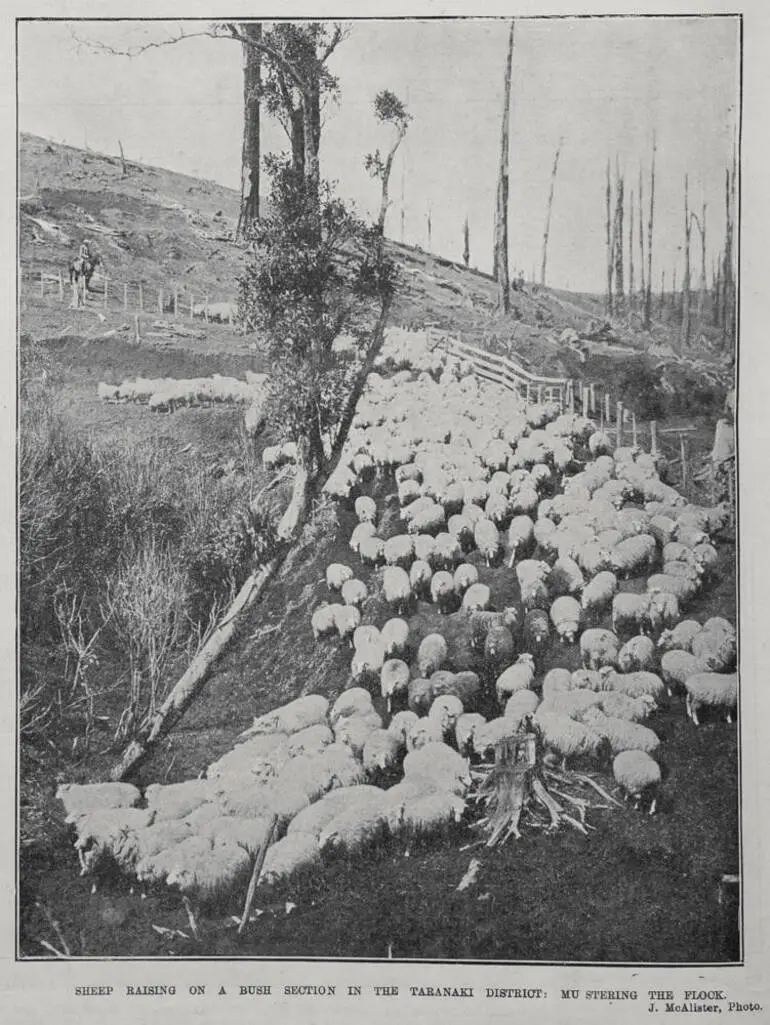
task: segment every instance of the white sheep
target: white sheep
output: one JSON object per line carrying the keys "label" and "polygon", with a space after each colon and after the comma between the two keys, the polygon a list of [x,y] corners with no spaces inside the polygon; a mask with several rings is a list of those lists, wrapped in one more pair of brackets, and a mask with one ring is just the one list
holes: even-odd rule
{"label": "white sheep", "polygon": [[365,537],[361,539],[359,547],[359,557],[364,565],[373,566],[379,565],[384,559],[384,543],[381,538],[375,536],[369,537]]}
{"label": "white sheep", "polygon": [[398,830],[413,838],[425,838],[445,833],[461,820],[465,807],[465,801],[455,793],[433,790],[407,795],[403,805]]}
{"label": "white sheep", "polygon": [[440,613],[449,611],[455,599],[454,580],[452,574],[444,570],[440,570],[433,575],[430,586],[431,594],[431,598],[434,604],[437,605]]}
{"label": "white sheep", "polygon": [[651,670],[656,664],[656,654],[655,643],[651,638],[644,635],[637,635],[624,644],[619,653],[618,660],[618,667],[622,673],[639,670]]}
{"label": "white sheep", "polygon": [[588,669],[579,669],[572,672],[571,677],[572,688],[577,689],[604,690],[604,684],[599,671]]}
{"label": "white sheep", "polygon": [[433,633],[426,636],[419,645],[416,662],[420,677],[427,677],[437,670],[441,669],[448,656],[448,647],[447,642],[441,634]]}
{"label": "white sheep", "polygon": [[385,660],[385,649],[380,637],[375,642],[356,648],[351,663],[351,678],[355,681],[367,680],[372,677],[379,676]]}
{"label": "white sheep", "polygon": [[436,719],[432,719],[427,716],[419,717],[409,729],[406,736],[406,748],[408,752],[414,752],[428,745],[444,741],[444,731],[441,723]]}
{"label": "white sheep", "polygon": [[722,672],[727,672],[735,668],[737,656],[736,639],[734,635],[728,635],[721,632],[708,630],[705,628],[693,639],[691,647],[692,653],[698,661],[699,666],[703,671]]}
{"label": "white sheep", "polygon": [[578,564],[567,555],[559,557],[548,575],[546,582],[549,592],[554,598],[563,595],[579,595],[585,585],[583,574]]}
{"label": "white sheep", "polygon": [[432,569],[436,545],[436,539],[432,536],[428,534],[418,534],[412,538],[413,546],[413,551],[415,559],[429,563]]}
{"label": "white sheep", "polygon": [[428,594],[432,577],[432,570],[428,562],[418,559],[412,563],[409,572],[409,579],[412,592],[418,596]]}
{"label": "white sheep", "polygon": [[375,625],[368,624],[357,627],[353,634],[353,645],[356,650],[375,644],[381,641],[381,634],[379,629]]}
{"label": "white sheep", "polygon": [[491,598],[490,588],[485,584],[481,583],[477,583],[470,586],[463,596],[462,606],[466,611],[470,613],[487,610],[489,606]]}
{"label": "white sheep", "polygon": [[698,712],[704,708],[715,708],[725,713],[727,723],[732,723],[732,714],[738,705],[737,673],[700,672],[690,676],[685,682],[686,696],[686,711],[688,716],[696,726],[699,725]]}
{"label": "white sheep", "polygon": [[598,708],[588,708],[582,716],[584,723],[609,742],[612,754],[615,755],[628,750],[642,750],[649,754],[656,750],[660,745],[660,741],[657,735],[651,729],[639,723],[607,715]]}
{"label": "white sheep", "polygon": [[306,833],[296,830],[275,843],[268,849],[260,875],[259,882],[264,885],[273,885],[277,883],[287,882],[301,873],[308,873],[320,866],[321,857],[318,839],[313,833]]}
{"label": "white sheep", "polygon": [[81,866],[81,876],[92,872],[108,857],[118,858],[136,831],[152,825],[156,813],[151,809],[142,809],[131,807],[121,808],[101,808],[76,817],[77,838],[75,847]]}
{"label": "white sheep", "polygon": [[405,619],[395,617],[386,621],[382,628],[380,635],[385,650],[386,658],[403,657],[407,651],[409,635],[409,626]]}
{"label": "white sheep", "polygon": [[639,723],[649,717],[658,707],[653,697],[647,694],[643,694],[635,698],[620,692],[608,691],[600,694],[599,708],[608,716]]}
{"label": "white sheep", "polygon": [[463,703],[457,696],[449,694],[443,694],[436,697],[432,703],[428,713],[428,718],[438,721],[442,728],[445,738],[454,734],[454,730],[457,719],[464,713]]}
{"label": "white sheep", "polygon": [[649,608],[649,595],[645,593],[641,594],[622,592],[614,596],[612,602],[612,628],[615,633],[622,633],[643,634],[650,627]]}
{"label": "white sheep", "polygon": [[386,700],[388,712],[390,709],[393,697],[397,695],[407,694],[410,676],[409,667],[406,662],[396,658],[390,658],[383,663],[380,674],[381,694]]}
{"label": "white sheep", "polygon": [[503,708],[507,702],[508,698],[518,690],[531,689],[535,675],[535,668],[534,659],[530,653],[524,653],[519,655],[515,663],[502,673],[496,680],[495,691],[498,703]]}
{"label": "white sheep", "polygon": [[362,761],[365,772],[369,775],[374,775],[380,772],[389,772],[395,769],[405,744],[401,742],[399,738],[385,729],[379,729],[371,732],[366,739],[362,754]]}
{"label": "white sheep", "polygon": [[459,716],[455,724],[455,742],[459,753],[463,756],[467,757],[473,749],[474,733],[485,724],[486,720],[484,716],[478,713],[466,713]]}
{"label": "white sheep", "polygon": [[649,814],[654,814],[657,803],[657,792],[661,779],[660,767],[648,753],[640,750],[627,750],[618,754],[613,761],[613,774],[616,782],[626,796],[633,800],[638,809],[645,795],[651,795]]}
{"label": "white sheep", "polygon": [[207,779],[194,779],[174,784],[152,784],[146,788],[144,795],[147,807],[155,813],[155,821],[161,821],[166,819],[183,818],[200,806],[209,801],[215,796],[211,781]]}
{"label": "white sheep", "polygon": [[611,606],[613,598],[617,592],[618,583],[617,578],[613,572],[604,570],[600,572],[585,584],[581,599],[581,604],[584,611],[592,615],[599,615]]}
{"label": "white sheep", "polygon": [[519,725],[525,717],[534,713],[540,704],[540,700],[535,692],[529,689],[525,689],[514,692],[508,700],[505,705],[503,713],[504,717],[514,719]]}
{"label": "white sheep", "polygon": [[663,653],[660,660],[660,667],[661,675],[670,694],[675,689],[683,689],[688,678],[698,673],[702,669],[696,657],[690,652],[679,649],[672,649]]}
{"label": "white sheep", "polygon": [[423,777],[434,781],[439,786],[449,789],[465,789],[470,783],[469,764],[467,759],[442,742],[434,742],[412,751],[406,757],[403,765],[405,778],[412,776]]}
{"label": "white sheep", "polygon": [[561,757],[562,761],[562,768],[566,769],[569,760],[583,757],[599,758],[606,746],[604,739],[588,726],[560,713],[544,711],[541,705],[534,714],[533,720],[541,734],[544,746],[547,750]]}
{"label": "white sheep", "polygon": [[474,539],[476,546],[484,557],[488,567],[495,561],[501,550],[501,539],[499,530],[495,523],[488,519],[482,518],[474,525]]}
{"label": "white sheep", "polygon": [[412,591],[409,576],[405,570],[398,566],[385,566],[383,580],[383,588],[386,602],[395,607],[399,615],[403,614],[407,609],[412,598]]}
{"label": "white sheep", "polygon": [[662,652],[677,650],[691,651],[691,646],[694,639],[701,631],[702,627],[696,620],[688,619],[680,622],[671,629],[665,629],[658,638],[657,647]]}
{"label": "white sheep", "polygon": [[324,603],[315,610],[311,618],[311,627],[315,641],[330,636],[337,630],[336,626],[335,609],[338,607],[334,604]]}
{"label": "white sheep", "polygon": [[584,669],[600,670],[604,666],[617,667],[617,663],[620,647],[619,639],[613,632],[599,628],[590,628],[583,632],[580,639],[580,648],[582,664]]}
{"label": "white sheep", "polygon": [[402,508],[409,505],[418,499],[422,494],[422,490],[420,484],[415,480],[402,480],[397,486],[399,504]]}
{"label": "white sheep", "polygon": [[250,728],[240,735],[241,740],[256,734],[275,733],[293,734],[309,726],[326,721],[329,709],[329,700],[320,695],[312,694],[297,699],[256,718]]}
{"label": "white sheep", "polygon": [[371,498],[367,496],[360,496],[355,500],[354,507],[355,514],[360,523],[368,522],[374,524],[377,522],[377,510],[375,501]]}
{"label": "white sheep", "polygon": [[647,592],[663,592],[674,595],[681,605],[685,605],[694,598],[700,588],[700,584],[687,577],[683,577],[666,574],[652,574],[647,581]]}
{"label": "white sheep", "polygon": [[407,734],[417,720],[418,716],[413,710],[403,710],[395,714],[392,719],[387,728],[390,733],[400,741],[400,743],[405,745]]}
{"label": "white sheep", "polygon": [[663,681],[657,674],[647,671],[639,671],[627,673],[619,673],[611,666],[606,666],[599,670],[604,682],[604,688],[622,693],[632,697],[637,697],[647,694],[657,701],[664,699],[667,690]]}
{"label": "white sheep", "polygon": [[565,595],[556,599],[550,607],[550,616],[561,642],[573,644],[581,624],[582,614],[581,604],[575,598]]}
{"label": "white sheep", "polygon": [[195,897],[198,903],[214,902],[226,895],[237,893],[247,881],[252,867],[249,853],[240,845],[225,838],[210,838],[197,836],[181,842],[174,849],[174,859],[170,861],[166,882],[168,886],[177,888],[183,894]]}
{"label": "white sheep", "polygon": [[542,683],[542,695],[543,701],[547,701],[557,694],[569,691],[575,688],[570,670],[563,668],[555,667],[548,671],[545,676]]}
{"label": "white sheep", "polygon": [[383,553],[385,561],[388,566],[399,566],[405,569],[409,567],[414,557],[415,545],[415,539],[409,535],[395,535],[384,542],[383,549]]}
{"label": "white sheep", "polygon": [[361,615],[359,609],[351,605],[335,605],[331,606],[334,611],[334,623],[341,640],[349,640],[353,646],[353,638],[355,631],[359,628],[361,620]]}
{"label": "white sheep", "polygon": [[446,528],[446,516],[443,506],[433,502],[430,507],[419,510],[410,518],[407,529],[410,534],[427,534],[434,535]]}
{"label": "white sheep", "polygon": [[326,794],[318,801],[301,811],[290,823],[287,830],[287,836],[299,833],[314,836],[317,846],[320,834],[324,827],[336,817],[348,808],[364,806],[373,802],[382,800],[383,790],[367,784],[353,786],[333,789]]}
{"label": "white sheep", "polygon": [[357,524],[352,533],[349,544],[351,549],[358,555],[361,542],[363,538],[367,537],[371,538],[377,533],[374,524],[367,522]]}
{"label": "white sheep", "polygon": [[462,549],[458,540],[452,533],[442,532],[436,536],[432,555],[430,560],[431,566],[435,569],[444,569],[451,572],[462,559]]}
{"label": "white sheep", "polygon": [[657,635],[663,630],[675,627],[680,618],[680,611],[679,600],[675,594],[657,588],[649,591],[649,619],[651,631]]}
{"label": "white sheep", "polygon": [[597,707],[601,702],[603,694],[591,690],[577,689],[558,691],[545,698],[540,706],[543,712],[566,715],[571,718],[580,719],[587,709]]}
{"label": "white sheep", "polygon": [[521,722],[512,716],[500,716],[477,727],[473,734],[473,750],[479,757],[484,758],[489,752],[493,752],[497,745],[504,741],[516,737]]}
{"label": "white sheep", "polygon": [[656,540],[651,534],[639,534],[621,541],[611,550],[611,567],[616,574],[626,578],[638,575],[647,570],[652,566],[657,555],[657,547]]}
{"label": "white sheep", "polygon": [[340,591],[344,583],[354,577],[353,570],[345,564],[333,563],[326,568],[326,583],[329,590],[336,591]]}
{"label": "white sheep", "polygon": [[463,549],[467,549],[474,541],[474,525],[472,520],[468,516],[461,514],[455,514],[449,517],[447,524],[447,531],[457,538],[458,542]]}
{"label": "white sheep", "polygon": [[97,810],[111,808],[130,808],[140,803],[142,795],[138,788],[129,783],[110,783],[80,784],[67,783],[59,785],[55,797],[63,802],[67,816],[67,822],[73,822],[79,817]]}
{"label": "white sheep", "polygon": [[345,605],[353,606],[359,609],[366,599],[368,591],[364,582],[356,578],[344,582],[341,591],[341,595]]}
{"label": "white sheep", "polygon": [[521,514],[513,517],[508,528],[507,542],[511,552],[509,563],[509,568],[513,567],[517,556],[531,547],[535,539],[535,525],[530,516]]}
{"label": "white sheep", "polygon": [[458,597],[462,597],[469,588],[478,582],[478,570],[474,565],[467,563],[461,563],[455,570],[453,576],[453,584],[455,593]]}
{"label": "white sheep", "polygon": [[336,742],[348,747],[356,758],[360,759],[368,736],[375,730],[381,729],[383,725],[382,720],[378,713],[372,709],[371,711],[338,719],[334,726],[334,733]]}
{"label": "white sheep", "polygon": [[548,591],[545,582],[550,571],[550,566],[545,562],[530,559],[523,560],[516,564],[516,572],[520,590],[522,603],[526,609],[541,608],[547,609],[549,605]]}
{"label": "white sheep", "polygon": [[588,578],[592,578],[604,571],[612,570],[612,553],[595,539],[581,542],[574,553],[574,558]]}

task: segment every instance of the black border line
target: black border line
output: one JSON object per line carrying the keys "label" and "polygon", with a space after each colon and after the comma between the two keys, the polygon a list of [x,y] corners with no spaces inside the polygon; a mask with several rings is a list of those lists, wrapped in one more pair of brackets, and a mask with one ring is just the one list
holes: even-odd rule
{"label": "black border line", "polygon": [[[339,20],[350,22],[504,22],[513,17],[522,22],[626,20],[696,20],[733,19],[738,21],[738,91],[736,168],[738,181],[737,212],[738,235],[737,256],[736,322],[734,362],[735,411],[734,420],[736,462],[735,501],[736,514],[735,565],[739,692],[742,684],[741,674],[740,501],[739,428],[740,396],[742,224],[742,163],[744,92],[744,14],[740,12],[702,13],[704,12],[534,15],[436,15],[360,16],[339,18],[327,13],[322,21]],[[572,961],[470,959],[364,958],[309,956],[244,956],[70,957],[64,963],[235,963],[291,963],[486,966],[531,966],[535,967],[688,969],[699,968],[727,969],[745,966],[745,887],[743,829],[744,812],[742,720],[739,701],[737,720],[739,826],[738,835],[740,884],[739,909],[739,959],[735,961],[700,962]],[[15,933],[14,964],[59,963],[51,957],[20,956],[20,858],[19,835],[20,813],[20,743],[18,705],[20,678],[20,565],[18,557],[19,525],[19,373],[21,316],[20,215],[18,203],[20,176],[19,75],[19,25],[23,23],[131,23],[150,24],[156,22],[209,23],[213,18],[197,17],[165,17],[161,15],[149,18],[129,17],[16,17],[14,29],[16,159],[16,411],[15,423],[16,571],[15,632],[17,712],[15,726],[15,844],[16,852],[14,881]],[[316,19],[306,15],[293,17],[268,17],[269,22],[307,21]],[[238,20],[220,16],[217,20]]]}

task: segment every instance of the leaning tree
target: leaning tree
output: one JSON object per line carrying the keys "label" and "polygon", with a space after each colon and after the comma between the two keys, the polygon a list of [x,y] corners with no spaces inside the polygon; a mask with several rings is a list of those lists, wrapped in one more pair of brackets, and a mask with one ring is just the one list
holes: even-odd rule
{"label": "leaning tree", "polygon": [[390,204],[388,191],[393,162],[396,152],[404,137],[412,118],[402,101],[390,90],[383,90],[375,96],[374,105],[375,118],[379,124],[392,126],[395,131],[395,136],[387,153],[384,158],[378,147],[374,153],[367,154],[364,161],[366,170],[372,178],[378,179],[381,183],[381,199],[377,225],[380,234],[384,234],[384,226],[388,208]]}

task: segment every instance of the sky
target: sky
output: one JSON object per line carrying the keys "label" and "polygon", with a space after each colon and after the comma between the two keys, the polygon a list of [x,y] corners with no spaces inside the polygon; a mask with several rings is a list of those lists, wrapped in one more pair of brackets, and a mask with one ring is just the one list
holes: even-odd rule
{"label": "sky", "polygon": [[[606,276],[604,189],[607,159],[624,174],[627,205],[644,168],[645,206],[649,201],[649,170],[653,132],[657,140],[653,284],[682,277],[684,229],[683,180],[688,173],[691,209],[707,205],[708,266],[716,256],[724,239],[724,173],[732,158],[739,113],[739,31],[737,18],[631,18],[517,19],[511,92],[509,238],[511,268],[539,274],[551,170],[559,138],[563,141],[555,188],[548,254],[548,284],[578,291],[603,291]],[[404,241],[428,248],[428,216],[431,222],[430,249],[453,260],[462,258],[464,218],[469,220],[471,264],[490,271],[508,23],[500,18],[351,21],[349,36],[330,59],[330,69],[340,79],[340,101],[325,108],[321,171],[364,213],[376,214],[380,193],[363,168],[365,153],[389,146],[390,133],[373,118],[372,101],[379,90],[389,88],[404,101],[414,118],[394,163],[386,234],[400,240],[403,189]],[[239,189],[242,116],[242,62],[239,44],[224,39],[192,38],[130,58],[92,51],[74,38],[99,41],[117,49],[205,29],[208,22],[20,22],[18,40],[19,130],[116,155],[120,139],[128,158],[208,178]],[[282,128],[264,118],[263,152],[288,148]],[[694,274],[700,267],[700,241],[693,244]],[[638,235],[634,262],[639,282]]]}

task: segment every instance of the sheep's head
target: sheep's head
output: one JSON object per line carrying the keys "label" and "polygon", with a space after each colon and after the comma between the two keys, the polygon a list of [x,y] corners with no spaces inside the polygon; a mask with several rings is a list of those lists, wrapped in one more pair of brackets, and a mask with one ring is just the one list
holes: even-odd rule
{"label": "sheep's head", "polygon": [[534,674],[535,668],[535,660],[533,655],[529,653],[523,653],[518,656],[515,664],[527,665],[532,671]]}

